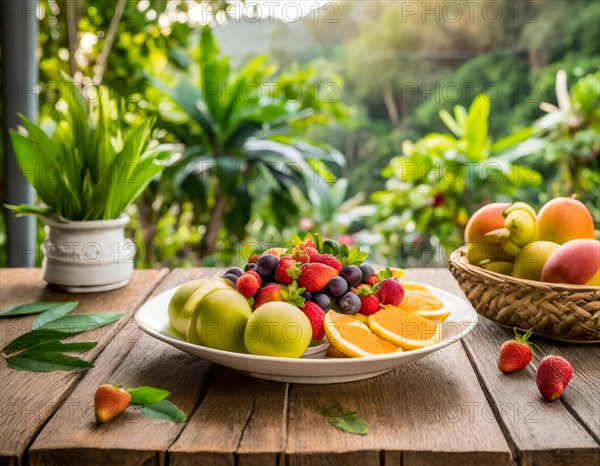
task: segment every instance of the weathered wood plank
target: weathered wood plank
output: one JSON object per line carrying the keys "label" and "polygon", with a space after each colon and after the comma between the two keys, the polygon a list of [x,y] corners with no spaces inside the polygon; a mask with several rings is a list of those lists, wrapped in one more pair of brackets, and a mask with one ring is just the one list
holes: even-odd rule
{"label": "weathered wood plank", "polygon": [[[26,449],[37,432],[55,411],[79,379],[83,376],[84,372],[64,372],[36,373],[9,369],[3,360],[0,364],[0,455],[0,464],[20,464]],[[74,295],[67,294],[47,285],[41,280],[41,269],[0,269],[0,308],[5,308],[16,304],[46,301],[79,301],[80,305],[75,309],[74,314],[95,313],[105,311],[117,311],[131,315],[166,273],[166,271],[153,270],[135,271],[130,283],[127,287],[112,292]],[[72,340],[99,341],[98,345],[81,357],[93,362],[108,343],[120,329],[124,327],[128,317],[124,317],[120,321],[106,327],[73,337]],[[35,316],[18,317],[1,319],[0,345],[4,345],[18,336],[30,330]]]}
{"label": "weathered wood plank", "polygon": [[271,382],[252,378],[221,368],[199,408],[190,420],[182,434],[169,450],[169,465],[174,466],[211,465],[234,465],[237,455],[238,465],[277,465],[278,454],[284,449],[285,437],[286,384]]}
{"label": "weathered wood plank", "polygon": [[[89,371],[81,382],[36,438],[29,451],[29,457],[31,465],[89,465],[114,464],[127,465],[150,464],[164,464],[166,451],[183,429],[184,425],[144,417],[138,408],[130,408],[123,415],[104,425],[98,425],[95,421],[93,407],[94,394],[97,387],[105,383],[119,383],[126,387],[133,387],[147,385],[166,389],[171,392],[169,399],[176,404],[189,416],[194,411],[204,383],[214,366],[157,341],[139,330],[134,322],[130,321],[99,357],[95,368]],[[177,269],[169,274],[155,291],[152,296],[192,279],[213,276],[215,269]]]}
{"label": "weathered wood plank", "polygon": [[[380,465],[380,451],[385,465],[398,464],[408,465],[429,464],[512,464],[511,452],[461,345],[456,344],[426,358],[373,379],[347,384],[331,386],[309,386],[295,385],[290,388],[288,417],[297,421],[288,423],[286,457],[290,464],[347,464],[348,459],[358,455],[362,464]],[[365,437],[346,434],[329,425],[319,412],[321,407],[329,405],[339,401],[344,408],[357,411],[358,415],[369,422],[371,432]],[[410,271],[406,279],[423,281],[440,287],[437,271]]]}
{"label": "weathered wood plank", "polygon": [[[535,368],[531,364],[526,370],[506,375],[497,370],[498,351],[503,342],[513,337],[512,332],[497,325],[481,316],[478,326],[470,336],[463,340],[463,344],[502,425],[516,458],[522,465],[544,465],[548,464],[591,465],[600,463],[599,445],[564,405],[571,400],[574,408],[592,429],[598,425],[598,414],[600,407],[598,396],[598,349],[586,346],[578,347],[552,342],[541,343],[546,352],[559,352],[561,347],[568,352],[576,374],[571,384],[565,393],[563,402],[546,403],[540,396],[535,381]],[[457,284],[449,272],[435,274],[437,286],[464,297]],[[538,362],[540,358],[534,357],[534,363]],[[542,341],[534,337],[533,342]]]}

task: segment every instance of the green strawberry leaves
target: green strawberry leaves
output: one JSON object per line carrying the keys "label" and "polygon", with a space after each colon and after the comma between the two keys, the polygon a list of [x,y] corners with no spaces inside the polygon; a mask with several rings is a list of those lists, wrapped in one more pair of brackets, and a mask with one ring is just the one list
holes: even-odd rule
{"label": "green strawberry leaves", "polygon": [[64,353],[83,353],[95,347],[98,342],[77,342],[65,343],[60,340],[78,333],[99,328],[119,320],[124,314],[107,313],[95,314],[67,315],[77,307],[78,302],[37,303],[20,305],[3,311],[2,316],[13,316],[39,314],[33,325],[33,330],[18,337],[2,348],[1,353],[18,353],[16,354],[2,355],[10,368],[17,370],[24,370],[36,372],[65,371],[70,371],[94,367],[87,361]]}
{"label": "green strawberry leaves", "polygon": [[307,290],[303,287],[298,288],[297,282],[295,280],[290,286],[289,284],[287,291],[284,289],[281,290],[281,295],[287,303],[291,304],[299,308],[304,308],[305,298],[301,295]]}
{"label": "green strawberry leaves", "polygon": [[377,273],[377,277],[379,278],[380,282],[375,285],[375,288],[378,288],[378,285],[385,280],[389,278],[393,278],[393,275],[389,267],[387,267],[383,270],[382,270]]}
{"label": "green strawberry leaves", "polygon": [[364,420],[358,417],[355,412],[346,412],[339,403],[334,403],[334,404],[321,410],[321,414],[326,417],[329,423],[335,427],[345,432],[360,435],[367,435],[369,428],[368,423]]}
{"label": "green strawberry leaves", "polygon": [[341,261],[343,267],[350,265],[360,265],[367,259],[369,255],[367,252],[361,251],[358,247],[350,249],[347,245],[340,245],[340,250],[336,257]]}
{"label": "green strawberry leaves", "polygon": [[130,388],[126,391],[131,395],[131,399],[130,403],[136,405],[150,405],[157,404],[165,398],[171,393],[166,390],[159,389],[152,387],[142,386],[144,387]]}

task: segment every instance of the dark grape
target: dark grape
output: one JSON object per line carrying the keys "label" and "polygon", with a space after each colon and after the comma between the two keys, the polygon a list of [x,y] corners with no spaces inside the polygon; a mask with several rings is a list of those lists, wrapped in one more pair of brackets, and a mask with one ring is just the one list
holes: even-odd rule
{"label": "dark grape", "polygon": [[335,255],[336,255],[340,252],[340,248],[339,244],[335,241],[331,239],[327,239],[323,241],[324,251],[325,253],[329,253]]}
{"label": "dark grape", "polygon": [[256,263],[256,270],[261,276],[265,276],[274,273],[279,263],[279,259],[275,255],[269,254],[265,254],[258,259]]}
{"label": "dark grape", "polygon": [[234,286],[236,284],[239,277],[236,274],[232,273],[228,273],[223,276],[224,279],[227,279],[233,282]]}
{"label": "dark grape", "polygon": [[332,296],[336,298],[343,296],[348,290],[348,282],[343,278],[339,276],[335,276],[327,283],[326,288],[327,292]]}
{"label": "dark grape", "polygon": [[312,298],[312,294],[309,292],[306,291],[301,294],[301,296],[306,300],[311,300]]}
{"label": "dark grape", "polygon": [[349,286],[356,286],[361,282],[362,278],[362,272],[360,268],[354,265],[350,265],[345,267],[343,267],[340,271],[338,275],[347,281]]}
{"label": "dark grape", "polygon": [[256,268],[256,264],[254,263],[249,263],[245,266],[244,271],[255,270]]}
{"label": "dark grape", "polygon": [[343,297],[339,299],[338,304],[339,309],[341,313],[348,314],[355,314],[359,311],[361,307],[361,303],[360,299],[356,294],[352,292],[348,292]]}
{"label": "dark grape", "polygon": [[224,275],[231,274],[233,274],[239,277],[243,274],[242,270],[237,267],[231,267],[225,271]]}
{"label": "dark grape", "polygon": [[366,284],[368,277],[375,273],[375,270],[370,264],[364,263],[359,266],[359,267],[362,273],[362,277],[361,281]]}
{"label": "dark grape", "polygon": [[312,297],[312,301],[322,308],[321,309],[326,312],[331,309],[331,299],[324,293],[317,293]]}

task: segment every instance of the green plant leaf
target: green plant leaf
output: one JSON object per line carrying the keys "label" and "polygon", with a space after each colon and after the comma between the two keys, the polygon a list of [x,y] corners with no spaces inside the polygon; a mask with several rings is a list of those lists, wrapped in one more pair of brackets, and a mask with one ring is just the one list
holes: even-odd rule
{"label": "green plant leaf", "polygon": [[144,406],[141,411],[145,415],[148,417],[180,423],[185,422],[186,418],[185,414],[177,406],[165,399],[163,399],[158,403]]}
{"label": "green plant leaf", "polygon": [[10,352],[29,348],[41,343],[59,340],[68,336],[70,334],[56,330],[46,329],[35,329],[18,337],[6,345],[2,350],[2,352]]}
{"label": "green plant leaf", "polygon": [[55,352],[71,352],[82,353],[87,351],[95,347],[99,342],[78,342],[64,343],[61,341],[48,341],[33,346],[26,351],[35,352],[40,352],[44,351]]}
{"label": "green plant leaf", "polygon": [[36,372],[47,372],[59,370],[66,371],[71,371],[86,368],[94,367],[92,364],[82,359],[65,355],[60,352],[49,351],[36,351],[28,350],[17,355],[6,359],[9,368],[20,370],[24,370]]}
{"label": "green plant leaf", "polygon": [[73,334],[96,329],[104,326],[119,320],[124,314],[111,313],[90,314],[74,315],[62,317],[46,323],[41,329],[52,329],[69,334]]}
{"label": "green plant leaf", "polygon": [[326,417],[329,423],[335,427],[343,431],[354,434],[363,435],[367,435],[369,428],[368,423],[364,420],[358,417],[355,412],[345,412],[338,402],[321,410],[321,414]]}
{"label": "green plant leaf", "polygon": [[76,333],[97,329],[120,319],[125,314],[104,313],[106,314],[94,314],[70,316],[65,316],[49,322],[40,328],[31,331],[18,337],[3,348],[1,352],[10,352],[25,349],[44,342],[59,340]]}
{"label": "green plant leaf", "polygon": [[126,391],[131,395],[131,399],[130,403],[132,404],[144,406],[150,405],[154,405],[159,403],[171,393],[169,391],[152,387],[142,386],[144,387],[130,388]]}
{"label": "green plant leaf", "polygon": [[79,303],[77,302],[66,302],[58,306],[39,315],[34,322],[33,327],[41,327],[47,323],[57,319],[66,315],[73,311],[77,307]]}
{"label": "green plant leaf", "polygon": [[20,315],[26,315],[37,314],[51,310],[61,306],[69,303],[55,302],[40,302],[42,303],[20,304],[4,310],[0,312],[0,317],[5,317]]}

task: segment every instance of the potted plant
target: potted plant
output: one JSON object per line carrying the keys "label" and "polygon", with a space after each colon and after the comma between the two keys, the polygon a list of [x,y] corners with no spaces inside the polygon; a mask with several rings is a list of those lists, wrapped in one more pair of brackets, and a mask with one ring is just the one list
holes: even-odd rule
{"label": "potted plant", "polygon": [[46,225],[46,239],[43,246],[43,279],[70,292],[88,292],[115,289],[127,284],[132,273],[135,248],[130,240],[125,239],[124,228],[130,217],[123,212],[142,192],[148,184],[163,168],[160,161],[166,153],[150,141],[154,118],[142,119],[141,123],[128,126],[124,120],[123,102],[110,98],[106,87],[87,87],[85,96],[73,82],[67,80],[64,84],[67,91],[56,105],[56,115],[53,134],[49,137],[41,128],[22,116],[23,128],[11,132],[11,139],[20,168],[37,193],[42,202],[40,206],[23,205],[6,206],[19,214],[41,216]]}

